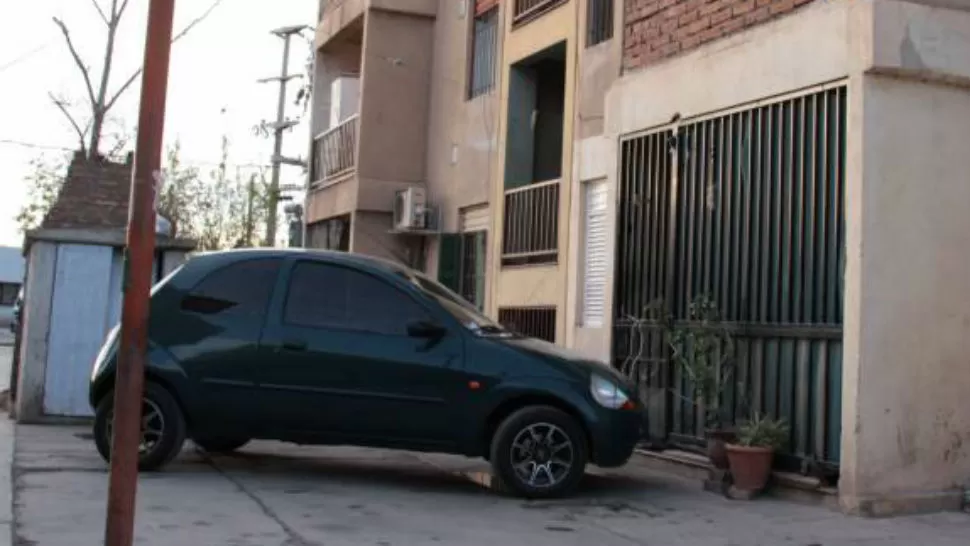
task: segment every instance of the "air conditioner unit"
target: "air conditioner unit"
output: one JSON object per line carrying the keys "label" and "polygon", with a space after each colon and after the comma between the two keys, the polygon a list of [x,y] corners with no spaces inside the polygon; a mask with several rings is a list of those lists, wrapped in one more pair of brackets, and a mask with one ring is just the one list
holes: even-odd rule
{"label": "air conditioner unit", "polygon": [[425,229],[427,216],[426,211],[426,198],[425,189],[418,187],[414,187],[396,192],[393,213],[393,225],[394,229],[403,231]]}

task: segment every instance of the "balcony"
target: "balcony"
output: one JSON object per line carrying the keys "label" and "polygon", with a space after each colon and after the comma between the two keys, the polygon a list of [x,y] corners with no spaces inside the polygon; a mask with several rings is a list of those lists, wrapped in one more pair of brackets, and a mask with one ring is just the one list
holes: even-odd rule
{"label": "balcony", "polygon": [[325,184],[353,171],[357,165],[357,139],[359,120],[359,115],[353,115],[338,125],[331,128],[314,138],[311,168],[311,183],[316,184]]}
{"label": "balcony", "polygon": [[556,263],[558,256],[558,220],[560,183],[559,179],[533,184],[505,191],[504,200],[504,221],[502,257],[502,265],[526,265]]}
{"label": "balcony", "polygon": [[559,5],[566,0],[514,0],[513,7],[513,19],[512,24],[517,25],[531,20]]}

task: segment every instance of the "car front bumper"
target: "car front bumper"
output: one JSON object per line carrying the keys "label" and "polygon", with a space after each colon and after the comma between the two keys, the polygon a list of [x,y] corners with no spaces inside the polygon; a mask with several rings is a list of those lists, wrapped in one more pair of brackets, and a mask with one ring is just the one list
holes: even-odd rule
{"label": "car front bumper", "polygon": [[646,411],[642,408],[634,410],[624,410],[610,411],[601,419],[598,427],[593,432],[593,445],[592,462],[601,467],[616,467],[624,465],[631,457],[636,446],[642,438],[647,425]]}

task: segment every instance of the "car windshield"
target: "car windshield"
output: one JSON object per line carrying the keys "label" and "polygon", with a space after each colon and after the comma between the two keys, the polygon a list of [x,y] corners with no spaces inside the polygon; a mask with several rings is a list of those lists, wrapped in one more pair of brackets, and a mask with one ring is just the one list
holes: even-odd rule
{"label": "car windshield", "polygon": [[401,272],[401,274],[425,293],[436,300],[444,309],[469,330],[481,334],[497,334],[510,335],[510,332],[488,317],[464,299],[439,283],[417,272]]}

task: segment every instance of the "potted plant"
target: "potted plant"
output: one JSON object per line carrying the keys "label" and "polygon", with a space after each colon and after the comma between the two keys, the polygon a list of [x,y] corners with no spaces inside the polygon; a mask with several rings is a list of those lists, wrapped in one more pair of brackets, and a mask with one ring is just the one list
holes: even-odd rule
{"label": "potted plant", "polygon": [[701,296],[690,303],[688,320],[682,325],[669,327],[668,336],[672,360],[692,384],[694,395],[690,402],[703,412],[708,458],[717,470],[726,470],[728,466],[726,443],[734,441],[735,431],[725,425],[728,421],[721,408],[721,396],[733,376],[734,350],[733,337],[721,321],[716,302],[705,296]]}
{"label": "potted plant", "polygon": [[734,488],[744,494],[749,496],[764,490],[770,477],[774,452],[786,444],[789,434],[789,429],[786,421],[757,416],[739,427],[736,443],[727,444],[727,455]]}

